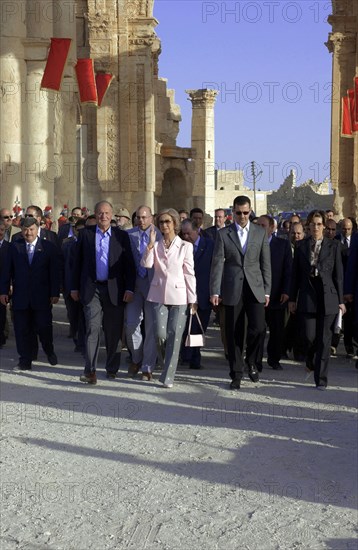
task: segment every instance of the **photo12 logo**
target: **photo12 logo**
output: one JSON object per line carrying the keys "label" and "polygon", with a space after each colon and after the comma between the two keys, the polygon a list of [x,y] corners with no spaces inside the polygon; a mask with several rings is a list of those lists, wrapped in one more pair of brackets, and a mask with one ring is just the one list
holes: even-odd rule
{"label": "photo12 logo", "polygon": [[295,24],[302,21],[318,23],[327,23],[328,17],[332,10],[332,2],[321,1],[311,2],[307,2],[255,1],[215,2],[210,1],[202,3],[201,15],[203,23],[218,22],[223,24],[228,23],[257,23],[261,22],[273,24],[282,21],[288,24]]}

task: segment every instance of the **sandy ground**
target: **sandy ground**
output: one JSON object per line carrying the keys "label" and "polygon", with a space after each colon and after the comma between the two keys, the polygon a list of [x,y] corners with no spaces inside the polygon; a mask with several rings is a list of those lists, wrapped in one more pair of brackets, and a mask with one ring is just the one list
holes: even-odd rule
{"label": "sandy ground", "polygon": [[1,386],[1,549],[51,550],[113,549],[154,550],[319,549],[352,550],[357,548],[357,371],[352,360],[345,359],[343,347],[338,348],[341,355],[331,360],[330,389],[320,393],[304,378],[303,365],[283,360],[284,369],[281,373],[265,367],[259,384],[245,379],[240,392],[229,392],[227,366],[223,357],[217,327],[210,328],[201,371],[179,368],[174,389],[164,389],[155,380],[149,383],[125,378],[127,353],[123,353],[121,377],[114,381],[105,380],[103,368],[103,350],[100,357],[98,386],[88,387],[78,381],[84,363],[68,338],[64,307],[60,304],[55,311],[55,342],[60,364],[55,367],[48,366],[42,351],[31,373],[11,373],[17,359],[12,337],[0,354]]}

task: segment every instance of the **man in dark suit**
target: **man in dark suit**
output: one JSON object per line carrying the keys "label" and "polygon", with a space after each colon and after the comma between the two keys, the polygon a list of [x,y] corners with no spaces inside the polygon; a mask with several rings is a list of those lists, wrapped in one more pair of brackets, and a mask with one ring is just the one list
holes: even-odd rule
{"label": "man in dark suit", "polygon": [[105,337],[107,355],[106,362],[107,378],[114,379],[119,368],[124,315],[124,303],[132,301],[135,285],[136,271],[128,234],[124,231],[116,227],[111,227],[111,221],[113,217],[113,207],[108,201],[101,201],[95,205],[95,212],[97,224],[86,228],[79,233],[74,253],[73,270],[73,282],[71,294],[72,299],[76,301],[80,299],[84,307],[84,311],[86,327],[86,345],[84,374],[80,377],[81,381],[90,384],[97,384],[96,368],[100,342],[100,334],[102,323]]}
{"label": "man in dark suit", "polygon": [[72,222],[68,221],[67,223],[62,224],[58,231],[58,238],[60,246],[62,245],[63,240],[67,238],[72,237],[75,235],[74,226],[78,219],[79,220],[82,216],[82,214],[81,207],[74,207],[71,211]]}
{"label": "man in dark suit", "polygon": [[269,303],[271,287],[271,270],[270,251],[266,233],[263,228],[249,221],[251,210],[250,198],[244,196],[237,196],[234,201],[233,213],[235,222],[218,232],[214,250],[211,272],[210,283],[211,304],[216,307],[222,301],[225,307],[225,325],[231,381],[230,389],[240,389],[240,382],[243,375],[244,367],[242,339],[243,326],[241,312],[245,311],[248,320],[247,333],[246,361],[250,379],[256,383],[259,379],[257,368],[255,363],[262,336],[265,330],[265,308]]}
{"label": "man in dark suit", "polygon": [[[154,273],[154,268],[149,269],[143,268],[140,264],[143,254],[146,249],[150,239],[150,233],[153,222],[153,218],[151,210],[148,206],[142,205],[136,211],[136,221],[137,225],[127,231],[129,236],[137,273],[135,290],[133,299],[126,307],[126,340],[128,348],[131,354],[131,363],[128,369],[128,375],[134,379],[141,367],[142,371],[142,380],[149,381],[152,377],[152,373],[155,368],[157,359],[157,344],[154,333],[153,309],[150,302],[146,300],[153,277]],[[157,240],[161,240],[162,236],[159,230],[155,228],[157,236]],[[142,329],[142,322],[144,318],[144,336]]]}
{"label": "man in dark suit", "polygon": [[[280,361],[283,347],[282,342],[284,330],[285,315],[288,303],[292,262],[292,256],[290,244],[287,239],[281,239],[272,235],[275,227],[273,218],[267,215],[259,216],[258,224],[265,229],[270,247],[272,283],[269,303],[265,311],[266,322],[269,329],[269,337],[267,345],[267,364],[275,370],[283,370]],[[260,353],[260,357],[261,361],[257,360],[257,364],[262,364],[262,360],[265,336],[263,335]]]}
{"label": "man in dark suit", "polygon": [[[38,227],[38,237],[42,240],[47,240],[51,242],[59,247],[59,243],[57,234],[53,231],[40,227],[41,220],[43,215],[42,209],[35,205],[31,205],[27,207],[25,212],[24,219],[29,218],[33,218],[37,221]],[[13,237],[13,240],[21,239],[23,234],[19,233]]]}
{"label": "man in dark suit", "polygon": [[11,242],[7,256],[4,270],[1,275],[0,288],[0,302],[4,305],[8,304],[10,287],[11,283],[13,288],[12,299],[12,305],[14,317],[14,327],[17,349],[19,356],[19,363],[16,370],[31,370],[33,354],[33,337],[34,331],[38,334],[44,351],[51,365],[57,365],[57,360],[53,345],[52,320],[52,305],[58,303],[60,290],[60,271],[58,249],[50,242],[38,239],[38,222],[33,218],[25,218],[22,229],[22,238]]}
{"label": "man in dark suit", "polygon": [[[195,223],[192,220],[188,219],[182,222],[181,229],[182,238],[187,241],[193,244],[197,299],[198,307],[197,311],[204,333],[207,328],[212,308],[210,301],[210,290],[209,286],[210,280],[210,273],[214,244],[212,240],[201,236]],[[189,318],[183,336],[183,344],[181,350],[181,358],[183,362],[189,362],[190,369],[201,369],[201,358],[200,347],[187,347],[184,345],[188,330]],[[201,334],[202,331],[197,320],[197,316],[193,316],[192,321],[191,334]]]}
{"label": "man in dark suit", "polygon": [[337,240],[324,237],[325,217],[324,211],[312,211],[307,218],[310,230],[310,237],[300,241],[295,250],[291,280],[289,308],[291,315],[299,311],[302,315],[304,326],[307,353],[306,362],[307,369],[314,372],[315,383],[317,388],[323,390],[327,387],[328,367],[333,326],[337,314],[340,309],[343,315],[346,310],[343,301],[343,271],[340,246]]}
{"label": "man in dark suit", "polygon": [[[350,247],[350,252],[347,264],[347,268],[345,273],[344,286],[344,300],[353,308],[354,321],[353,330],[355,341],[358,342],[358,233],[352,235]],[[355,368],[358,368],[358,360],[356,360]]]}
{"label": "man in dark suit", "polygon": [[[341,233],[335,237],[341,244],[342,259],[344,275],[346,274],[348,261],[350,253],[353,231],[353,224],[351,218],[344,218],[340,223],[340,229]],[[347,310],[343,318],[343,337],[347,358],[354,357],[354,340],[353,342],[354,332],[355,318],[353,304],[348,302],[346,305]]]}
{"label": "man in dark suit", "polygon": [[[9,242],[5,240],[6,224],[4,220],[0,217],[0,277],[3,270],[6,260],[7,253],[9,248]],[[0,303],[0,350],[6,342],[5,330],[6,322],[6,306]]]}
{"label": "man in dark suit", "polygon": [[225,213],[225,209],[219,208],[214,210],[214,225],[210,227],[205,230],[205,235],[211,237],[215,242],[217,234],[218,231],[226,226],[226,223],[227,217]]}

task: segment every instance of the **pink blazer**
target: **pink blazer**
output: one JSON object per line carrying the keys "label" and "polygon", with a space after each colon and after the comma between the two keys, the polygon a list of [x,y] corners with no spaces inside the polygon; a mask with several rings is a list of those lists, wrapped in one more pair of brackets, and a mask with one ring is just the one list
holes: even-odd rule
{"label": "pink blazer", "polygon": [[176,236],[168,250],[164,247],[164,240],[157,241],[151,250],[146,249],[141,260],[142,267],[150,268],[154,266],[154,275],[152,280],[147,298],[148,301],[169,305],[182,305],[190,303],[195,303],[197,301],[196,290],[196,282],[194,270],[193,245]]}

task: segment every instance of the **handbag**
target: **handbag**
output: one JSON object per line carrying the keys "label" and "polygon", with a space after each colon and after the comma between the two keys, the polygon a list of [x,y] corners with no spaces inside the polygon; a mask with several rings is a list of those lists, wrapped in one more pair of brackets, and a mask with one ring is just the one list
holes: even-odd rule
{"label": "handbag", "polygon": [[205,345],[205,340],[204,331],[199,317],[197,311],[195,314],[197,318],[197,320],[202,332],[201,334],[190,334],[191,330],[192,320],[193,315],[194,314],[190,313],[190,317],[188,329],[188,333],[185,342],[185,346],[188,347],[201,347]]}

